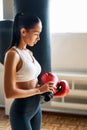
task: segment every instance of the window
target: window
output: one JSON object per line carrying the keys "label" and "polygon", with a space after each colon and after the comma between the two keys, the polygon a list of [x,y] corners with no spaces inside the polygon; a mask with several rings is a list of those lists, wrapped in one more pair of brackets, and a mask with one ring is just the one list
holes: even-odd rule
{"label": "window", "polygon": [[79,33],[82,32],[80,33],[84,32],[83,33],[87,32],[87,0],[50,0],[50,27],[51,33],[77,33],[77,32]]}
{"label": "window", "polygon": [[0,20],[3,20],[3,0],[0,0]]}

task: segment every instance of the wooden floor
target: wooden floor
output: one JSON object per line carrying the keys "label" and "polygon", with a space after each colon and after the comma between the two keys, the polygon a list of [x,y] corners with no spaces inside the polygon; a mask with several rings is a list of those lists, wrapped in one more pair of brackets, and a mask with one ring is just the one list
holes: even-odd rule
{"label": "wooden floor", "polygon": [[[42,125],[42,126],[41,130],[87,130],[87,116],[76,115],[66,114],[61,113],[57,113],[43,112]],[[10,126],[9,117],[5,115],[4,110],[4,108],[0,108],[0,130],[11,130]]]}

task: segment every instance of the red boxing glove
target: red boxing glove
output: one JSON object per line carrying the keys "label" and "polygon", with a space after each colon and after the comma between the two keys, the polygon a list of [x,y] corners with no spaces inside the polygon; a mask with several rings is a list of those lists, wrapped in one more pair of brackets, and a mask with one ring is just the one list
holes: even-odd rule
{"label": "red boxing glove", "polygon": [[[56,92],[57,88],[56,86],[58,82],[59,81],[57,76],[54,74],[50,72],[42,74],[41,79],[41,83],[44,84],[50,81],[54,82],[54,86]],[[45,96],[44,97],[45,102],[46,101],[50,101],[51,99],[51,97],[52,99],[54,94],[50,92],[47,92],[41,95]]]}
{"label": "red boxing glove", "polygon": [[50,72],[42,74],[41,79],[41,83],[44,84],[50,81],[54,82],[54,84],[55,88],[58,82],[59,81],[57,76],[54,74]]}
{"label": "red boxing glove", "polygon": [[61,80],[61,81],[57,83],[57,88],[54,94],[54,97],[61,97],[66,96],[69,92],[70,90],[68,82],[65,80]]}

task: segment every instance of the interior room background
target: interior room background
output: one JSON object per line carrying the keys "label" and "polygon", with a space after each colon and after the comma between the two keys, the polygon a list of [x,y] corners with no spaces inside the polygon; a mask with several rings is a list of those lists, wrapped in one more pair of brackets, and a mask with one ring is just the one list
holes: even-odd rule
{"label": "interior room background", "polygon": [[[87,19],[86,15],[87,9],[86,4],[86,0],[50,0],[50,14],[49,12],[50,18],[50,29],[51,47],[51,63],[52,71],[60,72],[64,72],[81,73],[87,74]],[[13,18],[13,13],[14,15],[13,8],[13,0],[8,0],[8,3],[7,0],[0,0],[0,20],[10,19],[11,21]],[[0,62],[0,106],[5,106],[5,102],[3,86],[3,70],[4,68],[2,64]]]}

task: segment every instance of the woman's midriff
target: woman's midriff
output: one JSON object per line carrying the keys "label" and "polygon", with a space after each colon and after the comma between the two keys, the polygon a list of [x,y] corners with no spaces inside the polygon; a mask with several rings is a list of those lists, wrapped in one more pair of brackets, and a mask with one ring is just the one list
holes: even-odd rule
{"label": "woman's midriff", "polygon": [[33,79],[35,80],[32,80],[24,82],[18,82],[16,83],[18,88],[25,89],[25,90],[28,89],[36,88],[38,84],[38,80],[37,79]]}

